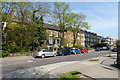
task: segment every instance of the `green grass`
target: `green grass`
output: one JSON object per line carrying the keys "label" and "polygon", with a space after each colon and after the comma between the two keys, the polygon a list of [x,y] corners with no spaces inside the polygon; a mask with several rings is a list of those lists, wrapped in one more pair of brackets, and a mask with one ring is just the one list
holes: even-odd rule
{"label": "green grass", "polygon": [[59,75],[58,75],[61,79],[62,80],[79,80],[81,75],[79,71],[70,71],[72,72],[63,73]]}
{"label": "green grass", "polygon": [[90,61],[99,61],[99,59],[89,59],[91,60],[87,60]]}

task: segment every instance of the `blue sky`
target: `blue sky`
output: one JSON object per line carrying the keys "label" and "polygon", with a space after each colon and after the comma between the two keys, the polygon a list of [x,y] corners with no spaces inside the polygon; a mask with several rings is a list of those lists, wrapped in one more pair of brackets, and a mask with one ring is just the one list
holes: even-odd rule
{"label": "blue sky", "polygon": [[89,24],[90,25],[92,26],[90,30],[87,30],[93,32],[94,32],[101,36],[106,36],[104,37],[108,36],[113,37],[115,39],[119,38],[118,37],[118,3],[116,2],[70,2],[70,10],[71,8],[72,12],[77,13],[82,12],[87,16],[87,20]]}

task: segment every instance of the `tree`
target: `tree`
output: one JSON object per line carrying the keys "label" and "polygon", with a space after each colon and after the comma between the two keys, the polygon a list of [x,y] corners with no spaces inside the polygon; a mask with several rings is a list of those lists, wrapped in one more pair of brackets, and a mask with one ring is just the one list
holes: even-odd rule
{"label": "tree", "polygon": [[64,32],[66,28],[67,24],[68,23],[66,19],[67,19],[68,15],[68,14],[70,11],[69,4],[67,4],[64,2],[60,3],[62,2],[57,3],[59,2],[55,2],[53,3],[54,7],[53,12],[53,17],[55,20],[55,22],[53,23],[57,24],[60,30],[60,35],[61,33],[60,40],[61,38],[60,43],[60,48],[62,46],[64,37]]}
{"label": "tree", "polygon": [[86,20],[86,16],[81,13],[80,14],[70,13],[68,18],[67,21],[69,21],[69,26],[66,27],[73,32],[73,36],[74,40],[73,42],[73,46],[75,46],[76,40],[78,36],[78,34],[81,30],[82,29],[88,29],[91,27],[87,24],[89,23],[84,20]]}
{"label": "tree", "polygon": [[[42,31],[43,30],[43,33],[44,33],[44,29],[43,29],[44,27],[43,27],[43,23],[44,23],[43,18],[45,15],[48,14],[50,10],[50,6],[49,3],[46,3],[44,2],[44,3],[43,2],[39,2],[39,3],[37,2],[37,3],[31,3],[29,5],[31,9],[32,12],[31,12],[32,13],[31,20],[33,22],[34,26],[33,27],[38,26],[38,24],[39,24],[40,27],[39,28]],[[32,39],[32,42],[34,42],[32,43],[32,50],[34,49],[35,46],[33,45],[37,43],[34,41],[37,40],[37,41],[41,41],[40,38],[38,38],[36,37],[36,38]],[[33,28],[33,31],[35,31],[35,28]],[[42,38],[42,43],[44,42]],[[41,18],[38,20],[38,18]],[[33,37],[36,35],[33,35]],[[37,22],[35,20],[37,20]],[[40,23],[38,23],[39,21]],[[39,42],[37,42],[38,44]],[[43,35],[40,35],[43,36]],[[37,19],[36,18],[37,17]],[[36,39],[34,40],[34,39]],[[37,13],[37,14],[36,14]],[[37,23],[37,24],[36,24]],[[39,39],[39,40],[38,39]]]}
{"label": "tree", "polygon": [[35,35],[34,39],[35,45],[36,47],[41,46],[42,46],[43,43],[44,45],[44,41],[46,37],[45,36],[45,28],[40,24],[44,24],[43,19],[41,17],[40,20],[37,16],[35,19],[36,28],[35,31]]}
{"label": "tree", "polygon": [[[14,45],[14,44],[18,46],[19,48],[19,50],[25,49],[27,51],[29,50],[33,43],[33,39],[35,43],[36,41],[35,45],[40,45],[44,44],[44,35],[43,35],[45,31],[45,29],[43,27],[44,22],[43,17],[44,16],[47,14],[48,10],[51,7],[48,7],[46,3],[40,3],[42,4],[34,3],[36,4],[24,2],[18,3],[14,3],[10,2],[12,3],[4,3],[2,4],[8,6],[6,7],[3,6],[2,16],[3,14],[4,16],[7,12],[7,15],[10,17],[3,17],[2,21],[6,21],[7,22],[7,26],[5,30],[1,32],[3,33],[7,33],[6,39],[6,43],[4,44],[10,45],[8,44]],[[11,13],[13,10],[15,17],[13,18],[11,17]],[[35,13],[34,14],[34,20],[33,17],[33,11],[34,13],[37,9],[38,11]],[[38,10],[38,6],[39,6],[39,10]],[[34,8],[32,7],[33,5],[34,7]],[[38,4],[37,6],[35,5]]]}
{"label": "tree", "polygon": [[120,40],[116,40],[116,44],[115,42],[116,45],[120,45]]}

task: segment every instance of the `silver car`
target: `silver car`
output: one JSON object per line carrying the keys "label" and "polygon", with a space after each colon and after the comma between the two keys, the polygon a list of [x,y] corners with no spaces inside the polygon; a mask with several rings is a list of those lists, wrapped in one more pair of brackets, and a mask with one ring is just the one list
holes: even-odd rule
{"label": "silver car", "polygon": [[54,52],[50,51],[52,50],[45,49],[43,49],[39,51],[35,51],[33,54],[33,57],[40,57],[45,58],[47,56],[54,56],[54,57],[58,54]]}

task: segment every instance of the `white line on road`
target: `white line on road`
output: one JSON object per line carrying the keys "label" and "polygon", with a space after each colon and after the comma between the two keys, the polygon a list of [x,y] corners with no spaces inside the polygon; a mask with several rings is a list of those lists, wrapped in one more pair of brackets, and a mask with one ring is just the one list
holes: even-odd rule
{"label": "white line on road", "polygon": [[29,62],[34,62],[30,60],[31,61],[26,61]]}

